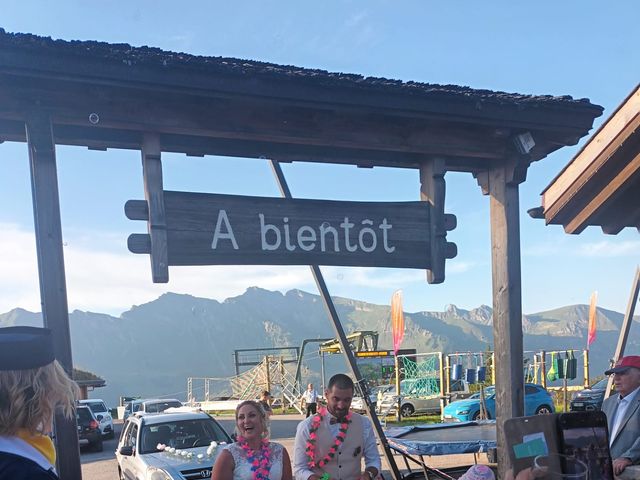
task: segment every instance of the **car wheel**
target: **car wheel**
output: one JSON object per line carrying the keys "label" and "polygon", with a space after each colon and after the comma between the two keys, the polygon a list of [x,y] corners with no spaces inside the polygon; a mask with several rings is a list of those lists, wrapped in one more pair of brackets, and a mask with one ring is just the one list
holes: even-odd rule
{"label": "car wheel", "polygon": [[552,413],[552,409],[550,406],[546,405],[541,405],[536,409],[535,414],[538,415],[546,414],[550,414]]}
{"label": "car wheel", "polygon": [[413,414],[415,410],[413,406],[410,404],[406,404],[401,406],[401,414],[403,417],[407,417],[412,415]]}
{"label": "car wheel", "polygon": [[[473,421],[480,420],[480,411],[476,411],[478,412],[475,412],[472,418]],[[487,420],[491,419],[491,416],[489,412],[487,411],[485,415]]]}
{"label": "car wheel", "polygon": [[91,445],[92,450],[95,452],[102,452],[103,450],[103,443],[102,438],[101,438]]}

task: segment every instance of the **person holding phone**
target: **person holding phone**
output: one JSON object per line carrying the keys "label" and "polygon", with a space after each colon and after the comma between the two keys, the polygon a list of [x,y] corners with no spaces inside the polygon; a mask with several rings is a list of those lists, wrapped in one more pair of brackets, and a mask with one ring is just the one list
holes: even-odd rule
{"label": "person holding phone", "polygon": [[608,398],[603,402],[602,411],[606,414],[608,423],[610,443],[610,450],[613,461],[614,474],[619,475],[630,465],[640,463],[640,356],[625,356],[618,361],[613,368],[605,371],[605,375],[614,375],[613,382],[617,393]]}

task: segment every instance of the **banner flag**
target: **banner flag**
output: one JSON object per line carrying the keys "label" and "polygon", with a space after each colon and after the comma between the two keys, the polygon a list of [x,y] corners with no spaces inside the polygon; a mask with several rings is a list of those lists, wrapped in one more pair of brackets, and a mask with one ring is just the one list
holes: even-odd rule
{"label": "banner flag", "polygon": [[596,307],[597,301],[597,291],[594,291],[591,296],[589,314],[588,324],[588,328],[587,349],[595,341],[596,337],[597,319],[596,321],[597,313]]}
{"label": "banner flag", "polygon": [[396,356],[404,337],[404,332],[405,328],[402,301],[402,290],[398,290],[392,294],[391,309],[391,326],[393,341],[393,348],[394,354]]}

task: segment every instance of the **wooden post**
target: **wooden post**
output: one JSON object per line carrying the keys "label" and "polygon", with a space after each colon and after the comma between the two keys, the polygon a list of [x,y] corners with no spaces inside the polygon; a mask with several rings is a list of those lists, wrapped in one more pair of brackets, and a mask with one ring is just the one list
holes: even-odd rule
{"label": "wooden post", "polygon": [[160,138],[157,134],[147,134],[144,138],[142,152],[143,177],[145,194],[148,208],[148,232],[151,243],[151,252],[150,257],[153,283],[168,283],[168,253],[165,208],[164,204]]}
{"label": "wooden post", "polygon": [[451,374],[451,363],[450,356],[447,354],[445,357],[445,392],[447,396],[450,394],[450,390],[451,388],[450,384]]}
{"label": "wooden post", "polygon": [[402,419],[401,408],[401,392],[400,373],[400,369],[398,356],[394,355],[395,382],[395,386],[397,399],[396,410],[396,419],[399,423]]}
{"label": "wooden post", "polygon": [[325,396],[326,384],[325,386],[326,381],[325,376],[325,365],[324,352],[321,352],[321,373],[322,389],[322,393],[323,397]]}
{"label": "wooden post", "polygon": [[444,212],[446,185],[444,178],[446,171],[444,158],[437,157],[428,160],[420,165],[420,190],[421,200],[429,203],[430,207],[429,227],[430,231],[430,267],[427,271],[427,277],[428,283],[443,283],[445,276],[445,264],[447,244],[445,240],[447,232],[444,221],[445,217]]}
{"label": "wooden post", "polygon": [[264,358],[265,364],[265,378],[266,383],[265,390],[269,391],[270,393],[271,389],[271,385],[270,368],[270,359],[268,355]]}
{"label": "wooden post", "polygon": [[[393,480],[401,480],[402,477],[397,466],[392,452],[369,396],[369,390],[360,372],[349,343],[321,272],[319,266],[315,265],[309,265],[317,286],[322,298],[347,364],[355,380],[363,394],[364,405],[367,414],[371,420],[375,435],[381,446],[390,469]],[[271,160],[272,169],[283,198],[292,198],[290,191],[279,163],[275,160]]]}
{"label": "wooden post", "polygon": [[[51,329],[53,339],[55,356],[71,378],[73,371],[65,272],[55,149],[51,120],[47,114],[36,112],[29,117],[26,123],[26,132],[30,161],[33,208],[42,312],[44,326]],[[55,441],[57,452],[57,470],[61,478],[68,480],[77,480],[82,479],[78,438],[75,418],[67,419],[57,410],[54,419]]]}
{"label": "wooden post", "polygon": [[284,357],[280,356],[279,361],[280,372],[281,386],[281,399],[282,413],[285,414],[287,408],[285,404],[285,394],[284,390],[285,378],[285,370],[283,358]]}
{"label": "wooden post", "polygon": [[445,380],[446,374],[445,376],[444,361],[444,356],[443,352],[438,352],[439,362],[439,366],[440,392],[440,398],[441,420],[445,419],[444,418],[444,409],[446,405],[445,388]]}
{"label": "wooden post", "polygon": [[541,380],[540,384],[545,388],[547,387],[547,381],[546,360],[546,351],[542,350],[540,353],[541,363],[540,372],[541,370]]}
{"label": "wooden post", "polygon": [[[621,329],[613,360],[616,362],[623,356],[627,340],[633,319],[636,304],[638,300],[638,296],[640,288],[640,267],[636,267],[636,272],[629,299],[625,315]],[[613,376],[611,375],[608,381],[607,388],[605,392],[605,399],[609,397],[613,383]]]}
{"label": "wooden post", "polygon": [[583,361],[584,380],[583,384],[584,388],[588,388],[590,385],[589,359],[589,351],[590,350],[586,349],[583,352],[583,357],[584,363]]}
{"label": "wooden post", "polygon": [[492,385],[495,385],[496,379],[495,357],[495,350],[491,355],[492,359],[491,374]]}
{"label": "wooden post", "polygon": [[477,177],[484,193],[490,194],[490,206],[492,258],[493,322],[495,364],[496,419],[497,431],[498,470],[499,478],[504,478],[509,461],[503,425],[506,419],[524,415],[523,341],[522,321],[519,211],[519,183],[524,180],[526,165],[519,162],[519,158],[506,158],[504,163],[494,166],[485,174]]}

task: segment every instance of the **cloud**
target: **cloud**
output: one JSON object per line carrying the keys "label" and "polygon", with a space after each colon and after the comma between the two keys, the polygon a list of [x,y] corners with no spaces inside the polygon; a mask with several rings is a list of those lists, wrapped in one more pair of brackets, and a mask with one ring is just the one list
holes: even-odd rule
{"label": "cloud", "polygon": [[621,241],[609,240],[605,240],[598,242],[588,243],[580,246],[577,251],[578,256],[595,257],[615,257],[629,255],[636,255],[640,250],[640,241],[636,240]]}
{"label": "cloud", "polygon": [[[284,291],[293,288],[303,288],[313,291],[313,280],[307,267],[237,266],[170,267],[168,284],[152,284],[149,257],[130,253],[123,246],[121,254],[103,244],[99,250],[92,249],[86,236],[79,240],[65,235],[66,243],[64,250],[68,302],[70,311],[76,309],[118,314],[129,309],[133,305],[148,302],[169,291],[220,300],[241,294],[250,286],[259,286],[267,289]],[[41,311],[35,241],[34,234],[11,224],[0,224],[0,293],[0,312],[6,312],[18,306],[32,311]],[[122,240],[117,236],[95,233],[96,237]]]}
{"label": "cloud", "polygon": [[[66,229],[64,250],[66,281],[69,310],[86,310],[118,315],[132,306],[151,301],[167,291],[221,300],[242,294],[248,287],[254,286],[284,292],[296,287],[316,294],[316,285],[307,266],[215,266],[169,267],[169,284],[152,284],[149,256],[128,253],[123,235],[106,232]],[[34,233],[16,225],[0,223],[0,293],[0,313],[19,307],[34,311],[41,311],[35,241]],[[425,283],[425,270],[352,267],[321,267],[333,294],[343,295],[353,293],[350,288],[363,288],[369,291],[388,291]],[[466,272],[475,267],[475,262],[447,261],[447,275],[454,275]]]}

